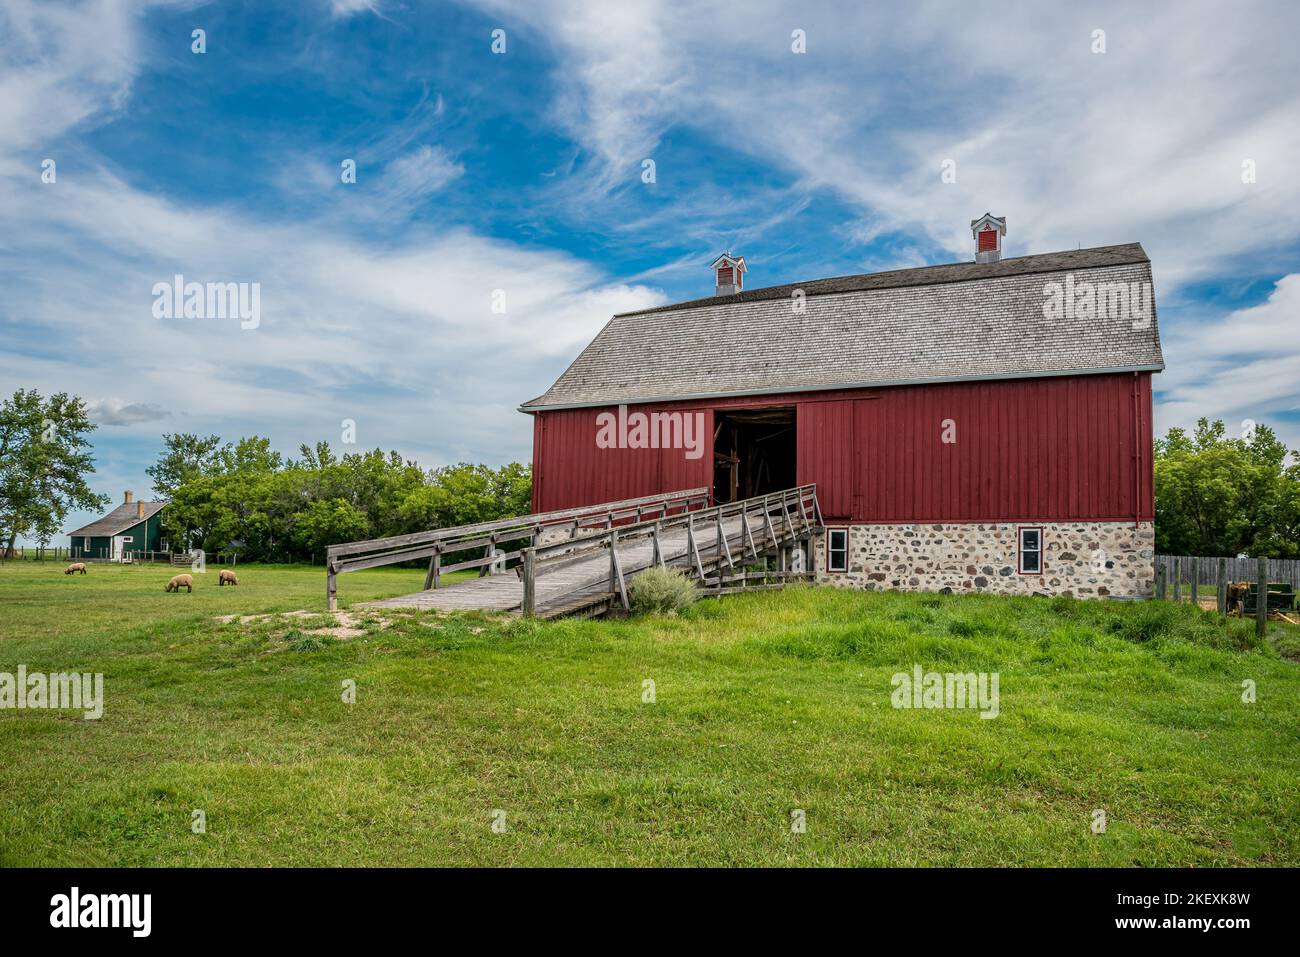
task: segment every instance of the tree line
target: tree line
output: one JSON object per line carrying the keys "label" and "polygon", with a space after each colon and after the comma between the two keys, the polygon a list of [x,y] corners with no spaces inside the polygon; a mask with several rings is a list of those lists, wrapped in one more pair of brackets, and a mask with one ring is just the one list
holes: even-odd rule
{"label": "tree line", "polygon": [[300,458],[287,458],[271,448],[269,439],[257,435],[225,443],[216,435],[164,434],[164,448],[156,463],[147,469],[156,493],[171,503],[163,513],[163,532],[171,548],[238,554],[243,561],[298,562],[321,560],[328,545],[528,514],[531,502],[530,468],[515,462],[499,468],[463,463],[427,470],[394,452],[376,450],[339,455],[325,442],[300,446]]}

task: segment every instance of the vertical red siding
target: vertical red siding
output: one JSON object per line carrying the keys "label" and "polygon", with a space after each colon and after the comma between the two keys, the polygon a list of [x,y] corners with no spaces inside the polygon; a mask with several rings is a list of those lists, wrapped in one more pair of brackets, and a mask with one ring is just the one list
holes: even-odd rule
{"label": "vertical red siding", "polygon": [[635,406],[629,411],[703,411],[703,453],[698,459],[688,459],[684,449],[604,449],[597,447],[597,416],[603,412],[617,413],[617,407],[565,410],[537,414],[535,425],[533,510],[549,511],[685,489],[712,486],[712,414],[710,410],[675,406]]}
{"label": "vertical red siding", "polygon": [[847,519],[853,515],[854,476],[857,469],[855,458],[855,402],[850,400],[815,403],[800,403],[797,408],[797,482],[802,485],[812,482],[825,483],[824,491],[819,487],[818,501],[824,516],[829,519]]}
{"label": "vertical red siding", "polygon": [[[1151,375],[1120,374],[948,384],[740,398],[634,407],[643,411],[702,411],[705,415],[704,455],[698,460],[686,460],[682,450],[598,450],[596,415],[606,408],[538,413],[534,431],[534,509],[563,508],[712,484],[713,409],[789,405],[797,407],[797,481],[816,484],[825,517],[879,523],[962,521],[1150,521],[1153,516]],[[955,423],[956,443],[941,442],[945,419]]]}

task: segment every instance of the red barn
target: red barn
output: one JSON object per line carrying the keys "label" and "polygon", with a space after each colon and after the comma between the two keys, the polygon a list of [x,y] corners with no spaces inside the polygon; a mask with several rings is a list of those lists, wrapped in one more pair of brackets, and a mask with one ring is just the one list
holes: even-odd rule
{"label": "red barn", "polygon": [[871,588],[1141,597],[1153,590],[1152,373],[1163,370],[1148,259],[1139,243],[1001,259],[1005,220],[987,215],[972,223],[977,261],[835,278],[741,292],[742,258],[725,255],[714,262],[717,295],[614,317],[545,394],[520,408],[534,417],[534,511],[554,510],[707,485],[718,503],[814,482],[826,527],[813,556],[819,580]]}

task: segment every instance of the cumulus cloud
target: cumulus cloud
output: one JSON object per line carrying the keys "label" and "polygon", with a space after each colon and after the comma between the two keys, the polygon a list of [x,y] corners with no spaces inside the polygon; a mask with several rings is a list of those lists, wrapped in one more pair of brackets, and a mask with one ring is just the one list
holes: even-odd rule
{"label": "cumulus cloud", "polygon": [[162,407],[151,403],[129,402],[117,397],[93,399],[86,403],[90,420],[98,425],[119,426],[158,421],[168,417],[170,413]]}
{"label": "cumulus cloud", "polygon": [[1300,449],[1300,434],[1282,417],[1294,417],[1300,408],[1300,274],[1290,274],[1279,280],[1266,300],[1256,306],[1232,311],[1222,319],[1211,317],[1189,322],[1169,335],[1165,350],[1180,356],[1162,377],[1163,398],[1157,417],[1162,428],[1192,426],[1199,417],[1222,418],[1231,426],[1247,420],[1273,423],[1292,448]]}

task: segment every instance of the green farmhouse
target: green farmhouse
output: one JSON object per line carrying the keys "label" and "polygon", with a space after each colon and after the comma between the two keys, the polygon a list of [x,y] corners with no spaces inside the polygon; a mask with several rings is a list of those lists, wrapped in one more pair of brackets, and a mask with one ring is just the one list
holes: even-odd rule
{"label": "green farmhouse", "polygon": [[70,533],[70,553],[73,558],[119,561],[130,560],[139,553],[165,550],[161,535],[162,511],[168,503],[158,502],[133,501],[133,491],[124,492],[124,502],[106,515],[87,525]]}

